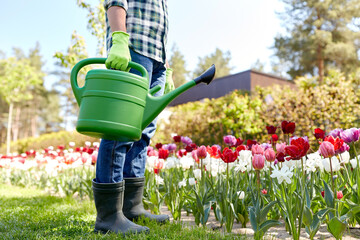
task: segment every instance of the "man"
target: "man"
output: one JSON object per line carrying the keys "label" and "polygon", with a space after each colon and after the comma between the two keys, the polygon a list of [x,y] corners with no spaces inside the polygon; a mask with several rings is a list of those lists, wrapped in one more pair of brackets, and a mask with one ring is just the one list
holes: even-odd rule
{"label": "man", "polygon": [[[140,141],[134,142],[122,142],[103,139],[100,145],[96,169],[96,177],[93,181],[93,189],[97,215],[95,226],[95,232],[135,233],[150,231],[147,227],[137,225],[131,221],[143,216],[161,223],[169,220],[169,215],[154,215],[144,210],[142,200],[145,181],[144,174],[148,146],[156,128],[156,119],[143,131]],[[154,95],[162,95],[166,79],[166,63],[165,48],[168,27],[167,10],[167,0],[105,0],[104,5],[106,12],[108,57],[106,63],[107,68],[116,69],[127,72],[129,60],[144,65],[149,74],[149,88],[159,85],[163,88]],[[130,73],[141,74],[135,70],[130,69]],[[169,70],[168,75],[172,77]]]}

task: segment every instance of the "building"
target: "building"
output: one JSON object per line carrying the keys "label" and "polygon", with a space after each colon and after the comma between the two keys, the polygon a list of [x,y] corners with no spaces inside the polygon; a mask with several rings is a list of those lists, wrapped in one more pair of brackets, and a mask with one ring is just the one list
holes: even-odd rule
{"label": "building", "polygon": [[295,87],[294,82],[290,80],[254,70],[248,70],[243,72],[215,79],[208,85],[200,84],[186,91],[179,96],[170,103],[169,106],[174,106],[185,103],[189,102],[198,101],[207,98],[218,98],[223,96],[231,92],[236,89],[248,91],[250,92],[254,90],[256,86],[267,87],[277,84],[278,85],[284,85],[292,87],[290,88]]}

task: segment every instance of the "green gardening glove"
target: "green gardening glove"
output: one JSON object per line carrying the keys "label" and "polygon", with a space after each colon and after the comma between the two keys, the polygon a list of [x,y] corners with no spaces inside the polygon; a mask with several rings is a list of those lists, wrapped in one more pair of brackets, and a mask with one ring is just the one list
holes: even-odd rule
{"label": "green gardening glove", "polygon": [[173,70],[171,68],[167,68],[166,71],[166,81],[164,90],[164,94],[165,94],[174,90],[175,88],[172,76]]}
{"label": "green gardening glove", "polygon": [[126,33],[121,31],[116,31],[112,33],[112,46],[109,51],[107,60],[106,60],[105,64],[108,69],[112,68],[113,69],[117,69],[123,71],[128,71],[128,64],[131,59],[131,57],[128,44],[129,40],[129,34]]}

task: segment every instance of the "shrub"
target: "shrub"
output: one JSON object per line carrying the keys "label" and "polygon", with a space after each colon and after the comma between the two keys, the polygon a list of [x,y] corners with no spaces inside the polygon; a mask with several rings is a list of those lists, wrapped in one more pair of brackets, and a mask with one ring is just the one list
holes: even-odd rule
{"label": "shrub", "polygon": [[[37,150],[44,149],[50,146],[54,146],[55,147],[61,145],[67,144],[70,142],[75,142],[79,146],[84,146],[85,141],[95,142],[100,140],[99,139],[90,137],[80,134],[75,131],[71,132],[65,131],[60,131],[41,135],[38,137],[33,137],[21,139],[17,141],[11,143],[11,151],[14,152],[23,153],[30,149]],[[6,153],[6,144],[3,144],[0,149],[0,153]]]}

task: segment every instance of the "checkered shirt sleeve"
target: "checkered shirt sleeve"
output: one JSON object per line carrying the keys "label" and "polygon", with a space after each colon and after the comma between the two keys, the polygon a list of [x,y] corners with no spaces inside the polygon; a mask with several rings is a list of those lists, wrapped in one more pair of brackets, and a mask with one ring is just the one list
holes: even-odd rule
{"label": "checkered shirt sleeve", "polygon": [[[167,39],[168,25],[168,21],[167,0],[105,0],[104,3],[105,11],[112,6],[118,6],[122,7],[127,11],[126,24],[127,31],[130,35],[129,46],[136,52],[160,62],[165,62],[166,56],[166,49],[165,47]],[[112,43],[111,34],[112,33],[109,25],[107,15],[106,16],[106,24],[107,32],[106,36],[107,50],[111,48]]]}

